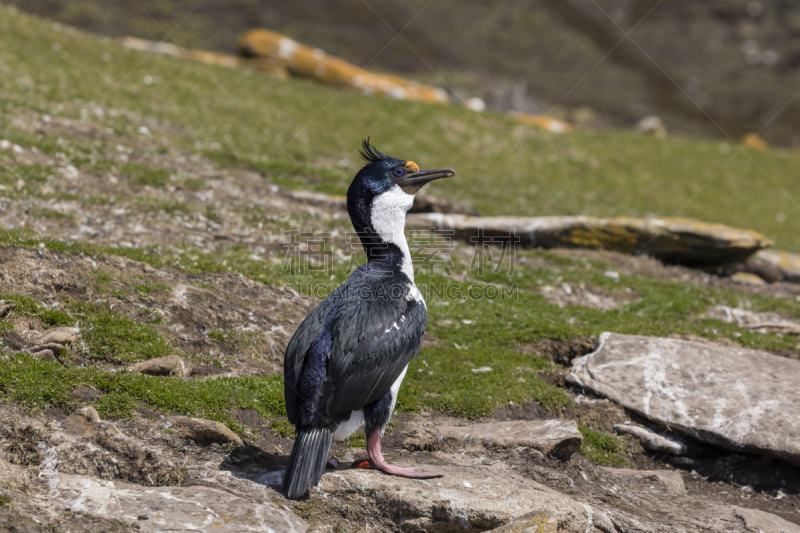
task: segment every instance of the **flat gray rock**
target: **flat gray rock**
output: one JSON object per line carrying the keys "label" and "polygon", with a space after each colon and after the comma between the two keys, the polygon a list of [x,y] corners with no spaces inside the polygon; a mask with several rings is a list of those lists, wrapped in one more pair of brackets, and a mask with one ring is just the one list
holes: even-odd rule
{"label": "flat gray rock", "polygon": [[[633,522],[634,529],[621,529],[596,528],[594,523],[588,524],[586,531],[597,531],[619,533],[630,531],[664,533],[699,531],[733,533],[737,532],[758,533],[800,533],[800,527],[777,516],[762,511],[706,501],[704,506],[697,510],[703,513],[695,522],[688,525],[679,525]],[[564,531],[554,517],[546,511],[538,510],[519,517],[506,525],[492,530],[488,533],[560,533]]]}
{"label": "flat gray rock", "polygon": [[385,475],[374,470],[348,469],[327,472],[311,493],[310,502],[336,510],[348,505],[360,505],[365,515],[385,518],[403,532],[422,531],[467,532],[493,529],[506,533],[584,533],[588,532],[621,533],[633,532],[650,533],[704,532],[713,533],[800,533],[800,527],[769,513],[686,496],[681,475],[675,472],[658,472],[603,468],[601,479],[593,477],[592,490],[578,490],[565,494],[538,483],[513,466],[466,455],[436,453],[437,463],[432,465],[416,463],[413,457],[406,456],[396,461],[399,465],[419,467],[423,470],[445,474],[442,479],[416,480]]}
{"label": "flat gray rock", "polygon": [[618,424],[614,426],[614,432],[631,435],[637,438],[645,449],[663,454],[678,456],[683,455],[686,451],[686,446],[682,443],[673,439],[657,433],[648,428],[646,428],[632,424]]}
{"label": "flat gray rock", "polygon": [[124,521],[138,526],[138,530],[144,532],[182,531],[217,531],[223,533],[258,532],[292,532],[303,533],[308,530],[308,525],[290,511],[281,508],[268,501],[255,501],[239,497],[228,492],[201,486],[173,487],[149,487],[103,480],[87,476],[60,474],[50,482],[51,489],[61,503],[75,512],[87,513],[107,519]]}
{"label": "flat gray rock", "polygon": [[583,439],[574,420],[518,420],[514,421],[479,423],[466,426],[456,426],[448,425],[438,426],[436,430],[444,441],[455,441],[463,445],[475,444],[488,447],[514,447],[525,446],[533,448],[545,453],[564,458],[568,457],[580,449]]}
{"label": "flat gray rock", "polygon": [[442,479],[416,480],[386,475],[373,470],[353,469],[326,473],[315,490],[322,493],[325,500],[379,502],[380,511],[389,515],[402,531],[483,531],[501,526],[530,511],[538,509],[546,510],[547,518],[561,525],[558,531],[584,533],[595,512],[603,523],[612,524],[607,515],[520,475],[502,464],[496,464],[491,468],[479,465],[451,465],[414,465],[423,470],[445,474]]}
{"label": "flat gray rock", "polygon": [[749,310],[738,308],[733,308],[722,305],[718,305],[709,309],[702,317],[719,320],[756,331],[760,333],[765,333],[791,335],[800,336],[800,321],[783,317],[777,313],[773,312],[754,312]]}
{"label": "flat gray rock", "polygon": [[567,379],[572,384],[606,397],[652,420],[711,444],[733,450],[770,456],[800,465],[800,387],[800,362],[760,351],[711,343],[604,333],[600,337],[596,351],[573,361],[573,368]]}
{"label": "flat gray rock", "polygon": [[656,483],[661,484],[665,492],[677,496],[685,496],[686,492],[685,485],[681,476],[678,472],[666,470],[640,470],[600,467],[605,471],[623,483],[629,483],[633,480],[651,484]]}
{"label": "flat gray rock", "polygon": [[758,251],[772,246],[772,242],[762,235],[752,231],[690,219],[676,218],[667,219],[622,217],[604,218],[585,216],[516,217],[512,216],[478,217],[455,214],[431,213],[417,213],[407,215],[406,226],[410,228],[452,230],[456,238],[472,242],[476,239],[491,238],[509,238],[512,231],[522,246],[582,248],[605,248],[629,254],[645,253],[660,259],[707,265],[743,261]]}

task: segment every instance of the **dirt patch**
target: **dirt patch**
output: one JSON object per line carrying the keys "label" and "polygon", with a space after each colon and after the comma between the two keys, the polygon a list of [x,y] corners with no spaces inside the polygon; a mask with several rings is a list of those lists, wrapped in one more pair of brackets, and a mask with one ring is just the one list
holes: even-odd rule
{"label": "dirt patch", "polygon": [[[0,248],[0,261],[4,266],[0,279],[0,293],[26,296],[53,308],[63,307],[73,302],[106,302],[120,312],[161,331],[173,347],[188,354],[196,376],[232,372],[242,375],[264,375],[281,371],[285,347],[294,331],[314,305],[313,300],[231,273],[212,273],[192,274],[173,268],[155,268],[140,262],[116,256],[100,256],[93,258],[13,247]],[[34,319],[20,317],[26,327],[16,327],[17,332],[4,332],[4,350],[15,351],[34,344],[46,328]],[[110,291],[125,295],[122,299],[105,300]],[[14,319],[15,309],[7,318]]]}
{"label": "dirt patch", "polygon": [[565,366],[569,366],[574,358],[585,355],[593,351],[596,343],[596,339],[591,337],[578,337],[565,341],[560,341],[549,339],[519,346],[515,349],[521,353],[543,357],[554,363]]}

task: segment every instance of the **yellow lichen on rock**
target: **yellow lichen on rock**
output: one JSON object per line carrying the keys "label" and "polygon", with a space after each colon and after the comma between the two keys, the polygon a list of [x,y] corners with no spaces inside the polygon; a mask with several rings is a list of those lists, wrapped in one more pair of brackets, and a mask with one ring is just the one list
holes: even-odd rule
{"label": "yellow lichen on rock", "polygon": [[241,54],[247,57],[270,58],[277,60],[293,74],[312,78],[323,83],[344,87],[351,87],[367,95],[375,94],[397,99],[435,103],[449,103],[450,99],[446,91],[440,88],[424,85],[387,74],[376,74],[314,48],[299,43],[277,32],[264,29],[254,29],[247,32],[239,39],[238,46]]}
{"label": "yellow lichen on rock", "polygon": [[766,151],[769,147],[768,143],[763,139],[756,133],[749,133],[744,135],[741,142],[744,147],[751,148],[760,151]]}
{"label": "yellow lichen on rock", "polygon": [[523,246],[586,248],[603,248],[629,254],[646,254],[666,260],[690,264],[715,265],[743,261],[758,251],[772,246],[772,242],[757,232],[689,219],[634,218],[630,217],[602,218],[584,216],[522,217],[470,217],[456,214],[420,213],[407,216],[407,227],[453,230],[456,238],[466,240],[482,237],[514,239]]}
{"label": "yellow lichen on rock", "polygon": [[755,274],[746,272],[737,272],[731,275],[732,280],[745,285],[760,286],[766,285],[767,283],[764,279]]}
{"label": "yellow lichen on rock", "polygon": [[192,49],[186,49],[169,43],[152,41],[128,36],[121,39],[122,45],[127,48],[140,51],[168,55],[175,57],[194,60],[203,63],[232,68],[247,66],[266,71],[271,74],[282,79],[287,79],[289,75],[285,67],[276,61],[260,58],[249,59],[227,54],[204,50]]}
{"label": "yellow lichen on rock", "polygon": [[775,250],[761,250],[756,254],[756,259],[766,262],[779,268],[785,279],[800,282],[800,254],[785,251]]}
{"label": "yellow lichen on rock", "polygon": [[534,126],[554,133],[571,133],[575,131],[575,126],[563,120],[553,117],[545,115],[533,115],[521,113],[515,113],[514,117],[521,123]]}

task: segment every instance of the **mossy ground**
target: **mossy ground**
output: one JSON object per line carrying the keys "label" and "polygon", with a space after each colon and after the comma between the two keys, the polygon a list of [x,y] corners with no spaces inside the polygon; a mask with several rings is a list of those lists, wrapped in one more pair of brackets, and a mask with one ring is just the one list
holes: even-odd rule
{"label": "mossy ground", "polygon": [[79,385],[90,385],[105,395],[90,404],[94,406],[103,418],[126,418],[131,416],[134,408],[138,405],[154,408],[166,413],[176,413],[219,420],[240,431],[244,428],[230,416],[230,410],[235,408],[254,409],[265,419],[285,414],[281,376],[228,378],[224,377],[205,380],[183,380],[141,375],[125,371],[110,372],[102,368],[64,366],[56,362],[39,360],[24,354],[0,360],[0,389],[5,400],[40,409],[48,407],[73,410],[83,404],[73,397],[72,391]]}
{"label": "mossy ground", "polygon": [[626,457],[627,445],[624,438],[618,437],[583,426],[579,426],[579,430],[585,439],[579,452],[601,466],[620,467],[630,467],[630,463]]}

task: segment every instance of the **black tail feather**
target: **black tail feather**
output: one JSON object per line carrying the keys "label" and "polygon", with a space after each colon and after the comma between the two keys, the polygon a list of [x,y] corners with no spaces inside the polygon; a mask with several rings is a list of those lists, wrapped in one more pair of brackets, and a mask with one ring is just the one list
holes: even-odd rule
{"label": "black tail feather", "polygon": [[300,430],[293,447],[283,481],[283,492],[291,499],[297,499],[307,494],[309,489],[317,484],[325,470],[334,432],[326,428],[308,428]]}

